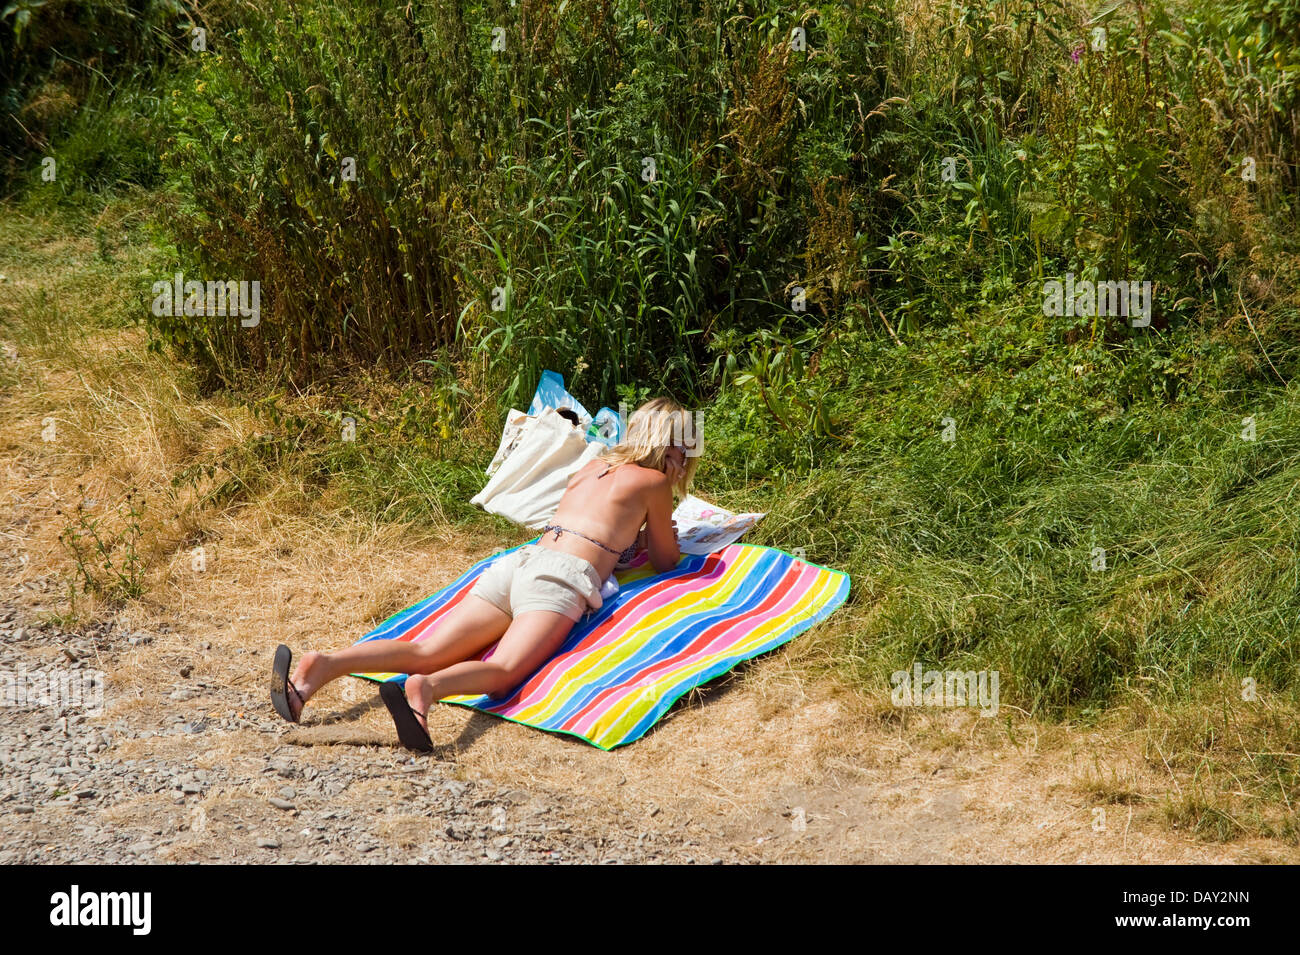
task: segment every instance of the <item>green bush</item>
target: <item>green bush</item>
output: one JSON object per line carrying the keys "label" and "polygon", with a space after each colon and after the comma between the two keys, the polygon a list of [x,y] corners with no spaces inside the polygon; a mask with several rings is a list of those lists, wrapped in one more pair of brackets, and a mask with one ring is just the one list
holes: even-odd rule
{"label": "green bush", "polygon": [[[39,192],[41,200],[60,199],[81,191],[95,192],[124,183],[155,185],[159,176],[154,137],[148,127],[155,110],[150,92],[160,73],[185,51],[191,17],[180,0],[17,0],[0,9],[0,193],[21,185]],[[42,178],[41,159],[55,158],[55,179]]]}

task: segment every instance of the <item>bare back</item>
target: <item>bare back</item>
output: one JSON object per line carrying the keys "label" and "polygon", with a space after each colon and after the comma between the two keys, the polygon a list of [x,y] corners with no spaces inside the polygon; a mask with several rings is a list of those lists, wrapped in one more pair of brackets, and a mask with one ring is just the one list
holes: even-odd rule
{"label": "bare back", "polygon": [[570,480],[551,523],[578,533],[544,533],[538,544],[589,560],[603,579],[612,572],[618,557],[578,534],[600,542],[618,553],[635,542],[643,523],[647,529],[647,546],[653,566],[660,571],[669,569],[677,563],[679,555],[671,525],[672,491],[668,477],[662,472],[630,463],[611,467],[604,460],[595,459],[584,465]]}

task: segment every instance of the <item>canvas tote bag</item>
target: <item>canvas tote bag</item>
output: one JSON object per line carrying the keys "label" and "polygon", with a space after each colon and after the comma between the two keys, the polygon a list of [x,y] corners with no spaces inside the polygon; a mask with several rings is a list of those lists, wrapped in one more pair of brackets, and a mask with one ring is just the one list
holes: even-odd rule
{"label": "canvas tote bag", "polygon": [[[574,473],[605,449],[599,442],[588,442],[583,434],[553,408],[546,408],[539,414],[523,422],[512,450],[506,451],[503,460],[494,462],[496,469],[487,484],[471,501],[485,510],[538,531],[553,517],[568,482]],[[510,441],[503,433],[503,447]]]}

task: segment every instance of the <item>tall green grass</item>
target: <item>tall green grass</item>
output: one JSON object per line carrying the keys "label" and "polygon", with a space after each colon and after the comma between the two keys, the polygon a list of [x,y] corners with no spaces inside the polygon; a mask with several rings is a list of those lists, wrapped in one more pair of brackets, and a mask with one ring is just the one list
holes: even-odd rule
{"label": "tall green grass", "polygon": [[[0,196],[23,192],[34,205],[66,204],[125,185],[156,185],[160,177],[156,131],[149,127],[160,112],[155,98],[158,80],[183,53],[189,40],[187,28],[199,22],[211,25],[218,21],[225,3],[207,4],[201,17],[177,0],[63,0],[59,2],[14,2],[0,7]],[[53,180],[44,159],[56,160]]]}

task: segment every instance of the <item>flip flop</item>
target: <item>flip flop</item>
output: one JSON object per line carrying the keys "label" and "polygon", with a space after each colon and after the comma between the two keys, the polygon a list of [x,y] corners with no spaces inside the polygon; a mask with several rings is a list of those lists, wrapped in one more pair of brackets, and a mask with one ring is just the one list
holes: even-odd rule
{"label": "flip flop", "polygon": [[281,643],[276,650],[273,663],[273,675],[271,687],[271,699],[276,713],[293,724],[300,721],[294,717],[288,699],[288,692],[292,691],[303,707],[307,702],[289,679],[289,669],[292,657],[290,649]]}
{"label": "flip flop", "polygon": [[429,753],[433,751],[433,745],[427,732],[417,720],[417,712],[409,705],[403,687],[393,682],[380,683],[380,696],[392,716],[401,744],[414,752]]}

